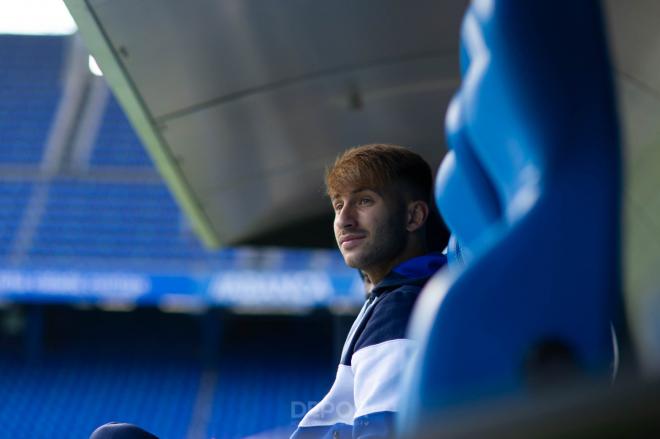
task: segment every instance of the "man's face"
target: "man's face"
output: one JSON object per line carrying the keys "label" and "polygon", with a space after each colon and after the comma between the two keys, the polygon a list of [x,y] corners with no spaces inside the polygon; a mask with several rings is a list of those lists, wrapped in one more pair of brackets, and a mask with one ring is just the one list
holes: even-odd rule
{"label": "man's face", "polygon": [[369,270],[375,267],[387,266],[401,254],[405,246],[407,237],[405,206],[393,196],[385,192],[368,189],[356,189],[337,194],[332,197],[332,202],[335,213],[334,228],[335,237],[346,264],[350,267]]}

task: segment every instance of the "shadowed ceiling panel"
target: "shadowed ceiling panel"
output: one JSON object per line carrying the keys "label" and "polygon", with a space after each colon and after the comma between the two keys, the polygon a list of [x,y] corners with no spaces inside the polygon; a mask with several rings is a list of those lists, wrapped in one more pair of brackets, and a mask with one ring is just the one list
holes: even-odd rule
{"label": "shadowed ceiling panel", "polygon": [[259,92],[261,88],[283,85],[293,81],[340,71],[348,71],[373,64],[422,55],[456,53],[457,33],[464,2],[427,0],[411,3],[399,0],[327,1],[288,0],[272,2],[257,0],[199,0],[193,1],[159,0],[91,0],[90,4],[108,39],[122,57],[122,64],[138,88],[153,117],[157,119],[245,93]]}
{"label": "shadowed ceiling panel", "polygon": [[[337,152],[349,146],[373,142],[401,143],[412,146],[435,145],[429,159],[437,164],[442,151],[444,105],[457,82],[440,79],[449,71],[444,60],[432,58],[306,81],[211,107],[169,121],[163,131],[163,136],[180,163],[192,186],[202,191],[237,187],[274,174],[290,173],[302,168],[321,169],[333,160]],[[320,172],[309,184],[320,187],[322,176]]]}
{"label": "shadowed ceiling panel", "polygon": [[[377,142],[403,144],[419,150],[435,168],[444,153],[444,114],[450,96],[458,84],[458,35],[467,0],[436,1],[370,0],[311,1],[303,0],[262,1],[258,0],[66,0],[81,31],[118,98],[173,191],[207,245],[246,243],[297,223],[306,232],[298,244],[327,245],[316,238],[327,231],[315,230],[312,224],[327,224],[321,218],[332,214],[323,195],[323,170],[343,150],[354,145]],[[285,237],[278,243],[269,238],[268,242],[287,245]]]}

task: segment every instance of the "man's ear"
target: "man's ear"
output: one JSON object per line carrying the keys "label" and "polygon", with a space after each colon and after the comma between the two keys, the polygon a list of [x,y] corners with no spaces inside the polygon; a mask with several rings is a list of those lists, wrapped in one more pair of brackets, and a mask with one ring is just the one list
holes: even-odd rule
{"label": "man's ear", "polygon": [[416,231],[424,225],[429,215],[429,207],[427,203],[423,201],[413,201],[408,204],[407,217],[407,222],[406,227],[407,231],[412,232]]}

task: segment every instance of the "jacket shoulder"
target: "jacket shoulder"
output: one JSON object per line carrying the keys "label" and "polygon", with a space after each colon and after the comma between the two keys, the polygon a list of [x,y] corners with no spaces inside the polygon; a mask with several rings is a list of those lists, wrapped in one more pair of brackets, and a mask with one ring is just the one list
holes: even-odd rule
{"label": "jacket shoulder", "polygon": [[402,285],[392,290],[382,293],[374,307],[373,311],[362,332],[357,339],[353,352],[355,352],[363,348],[391,340],[397,339],[406,338],[407,326],[416,300],[421,290],[421,286],[413,285]]}

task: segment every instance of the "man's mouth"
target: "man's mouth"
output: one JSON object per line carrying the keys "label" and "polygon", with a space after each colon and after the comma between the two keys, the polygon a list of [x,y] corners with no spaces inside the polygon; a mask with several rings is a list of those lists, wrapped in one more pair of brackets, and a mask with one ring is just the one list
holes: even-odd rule
{"label": "man's mouth", "polygon": [[345,250],[351,249],[359,245],[365,237],[364,235],[349,235],[342,237],[340,240],[340,245],[342,249],[347,249]]}

